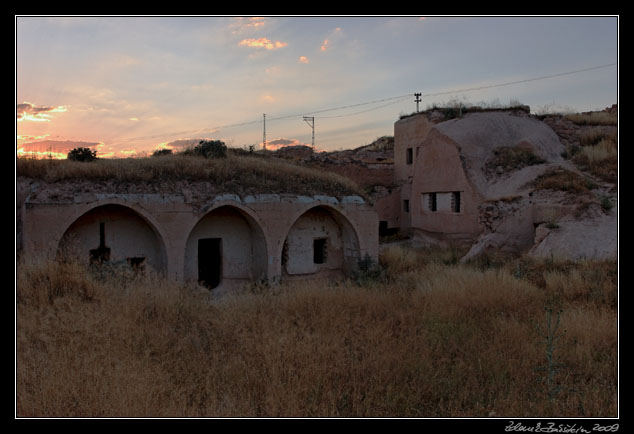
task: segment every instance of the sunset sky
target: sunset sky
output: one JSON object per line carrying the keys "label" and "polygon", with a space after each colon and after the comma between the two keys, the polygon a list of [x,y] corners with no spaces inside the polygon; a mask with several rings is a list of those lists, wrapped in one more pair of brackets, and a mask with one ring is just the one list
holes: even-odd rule
{"label": "sunset sky", "polygon": [[533,112],[557,109],[575,111],[601,110],[618,102],[618,17],[387,17],[116,17],[63,17],[15,16],[16,154],[35,152],[62,157],[75,146],[93,147],[101,157],[143,156],[159,148],[179,149],[201,139],[219,139],[234,147],[261,146],[263,138],[263,114],[267,114],[266,135],[269,148],[292,144],[311,144],[311,129],[302,116],[315,116],[315,149],[327,151],[359,147],[383,135],[393,135],[393,125],[400,115],[415,112],[414,93],[423,93],[420,109],[457,100],[469,104],[507,104],[514,100],[531,106]]}

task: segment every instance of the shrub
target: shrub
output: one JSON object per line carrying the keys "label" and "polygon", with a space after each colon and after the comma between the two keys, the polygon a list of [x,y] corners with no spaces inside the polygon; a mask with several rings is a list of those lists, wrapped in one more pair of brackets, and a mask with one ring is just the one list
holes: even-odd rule
{"label": "shrub", "polygon": [[206,158],[225,158],[227,154],[227,147],[223,141],[217,140],[208,141],[202,140],[193,150],[194,154],[202,156]]}
{"label": "shrub", "polygon": [[170,149],[158,149],[153,152],[152,156],[156,157],[161,156],[172,155],[172,150]]}
{"label": "shrub", "polygon": [[508,172],[520,169],[527,166],[541,164],[546,162],[544,159],[534,154],[531,150],[514,147],[500,147],[493,150],[494,155],[485,165],[486,169],[492,171],[500,167],[503,172]]}
{"label": "shrub", "polygon": [[88,162],[93,161],[97,159],[96,155],[96,151],[90,149],[85,147],[79,147],[75,148],[68,152],[67,157],[68,159],[73,161]]}
{"label": "shrub", "polygon": [[365,258],[359,259],[357,264],[358,268],[352,272],[352,278],[354,282],[361,286],[366,285],[372,282],[378,282],[384,280],[385,276],[385,272],[382,266],[369,255],[366,253]]}

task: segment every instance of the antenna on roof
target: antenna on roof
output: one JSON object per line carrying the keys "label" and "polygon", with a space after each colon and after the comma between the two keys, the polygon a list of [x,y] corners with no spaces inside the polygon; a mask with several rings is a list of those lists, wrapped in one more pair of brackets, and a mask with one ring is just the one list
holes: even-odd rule
{"label": "antenna on roof", "polygon": [[415,97],[416,107],[416,111],[418,114],[419,110],[419,102],[421,102],[421,93],[415,93],[414,95]]}

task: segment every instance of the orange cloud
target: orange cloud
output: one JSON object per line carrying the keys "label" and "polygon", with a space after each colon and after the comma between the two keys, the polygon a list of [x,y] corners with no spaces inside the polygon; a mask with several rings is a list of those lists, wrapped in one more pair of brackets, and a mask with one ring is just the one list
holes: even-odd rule
{"label": "orange cloud", "polygon": [[248,21],[247,26],[252,27],[258,27],[264,25],[264,22],[261,20],[264,20],[264,17],[251,17],[247,18]]}
{"label": "orange cloud", "polygon": [[74,141],[68,140],[64,141],[56,140],[44,140],[42,141],[30,142],[22,144],[17,150],[18,157],[50,158],[59,159],[66,158],[69,151],[78,147],[84,147],[91,148],[99,145],[99,143],[92,142]]}
{"label": "orange cloud", "polygon": [[300,56],[299,58],[299,62],[302,63],[308,64],[309,63],[309,59],[305,56]]}
{"label": "orange cloud", "polygon": [[321,51],[325,51],[329,49],[333,40],[338,40],[342,35],[342,30],[340,27],[336,27],[328,36],[328,38],[324,39],[324,40],[320,48]]}
{"label": "orange cloud", "polygon": [[256,48],[264,48],[268,50],[273,50],[281,48],[287,46],[288,44],[283,42],[277,41],[273,42],[267,38],[261,37],[263,38],[248,38],[243,40],[238,44],[241,46],[246,46]]}
{"label": "orange cloud", "polygon": [[264,94],[259,97],[260,101],[266,103],[272,103],[276,101],[276,98],[269,94]]}
{"label": "orange cloud", "polygon": [[16,109],[17,122],[27,121],[46,122],[50,122],[52,116],[48,113],[64,112],[68,109],[64,106],[35,106],[27,101],[21,104],[17,104]]}

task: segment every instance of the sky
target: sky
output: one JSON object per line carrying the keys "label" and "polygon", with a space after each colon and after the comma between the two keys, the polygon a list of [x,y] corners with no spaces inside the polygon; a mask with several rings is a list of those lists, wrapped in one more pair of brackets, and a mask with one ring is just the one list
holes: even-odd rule
{"label": "sky", "polygon": [[618,102],[618,16],[276,16],[254,17],[216,16],[15,16],[16,155],[65,157],[70,148],[92,147],[100,157],[140,157],[159,149],[179,150],[204,140],[221,140],[231,147],[262,149],[265,129],[267,150],[297,144],[311,145],[314,125],[315,151],[330,151],[360,147],[382,136],[391,135],[399,116],[417,111],[414,93],[421,93],[419,108],[456,103],[492,106],[519,102],[530,106],[533,113],[601,110]]}

